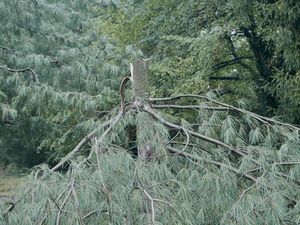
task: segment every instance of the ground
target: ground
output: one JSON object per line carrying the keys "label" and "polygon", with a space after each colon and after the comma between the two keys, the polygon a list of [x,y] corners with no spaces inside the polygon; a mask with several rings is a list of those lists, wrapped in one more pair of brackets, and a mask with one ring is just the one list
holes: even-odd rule
{"label": "ground", "polygon": [[0,195],[13,195],[14,191],[16,188],[21,182],[23,178],[21,177],[23,176],[12,174],[14,175],[7,173],[9,172],[0,169]]}

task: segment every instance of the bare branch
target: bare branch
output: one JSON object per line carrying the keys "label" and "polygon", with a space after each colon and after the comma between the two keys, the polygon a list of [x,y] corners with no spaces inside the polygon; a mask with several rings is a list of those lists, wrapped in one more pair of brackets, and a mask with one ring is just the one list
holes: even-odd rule
{"label": "bare branch", "polygon": [[224,61],[214,65],[213,68],[213,70],[218,70],[231,65],[237,64],[241,61],[247,59],[253,59],[253,57],[239,57],[235,58],[231,60]]}
{"label": "bare branch", "polygon": [[0,121],[4,123],[4,124],[15,125],[17,124],[13,121],[3,120]]}
{"label": "bare branch", "polygon": [[8,68],[4,66],[0,66],[0,69],[5,69],[10,72],[14,73],[25,72],[30,72],[30,73],[32,76],[33,81],[35,82],[39,82],[39,81],[38,77],[36,73],[33,69],[29,67],[20,69],[16,69]]}
{"label": "bare branch", "polygon": [[59,208],[59,211],[57,215],[56,221],[56,225],[59,225],[60,223],[60,217],[63,209],[71,195],[72,191],[72,190],[74,183],[72,183],[69,191],[63,202]]}
{"label": "bare branch", "polygon": [[241,78],[236,76],[219,76],[221,77],[215,76],[209,76],[208,79],[211,80],[231,80],[229,81],[234,80],[241,80]]}
{"label": "bare branch", "polygon": [[184,109],[190,109],[205,110],[222,111],[227,111],[230,109],[226,107],[216,107],[208,106],[192,105],[152,105],[153,108],[167,108]]}
{"label": "bare branch", "polygon": [[122,109],[124,107],[125,99],[125,86],[128,82],[130,79],[130,77],[129,76],[125,77],[124,77],[121,82],[120,89],[121,106]]}
{"label": "bare branch", "polygon": [[4,46],[0,46],[0,49],[2,49],[8,52],[13,53],[14,53],[14,50]]}
{"label": "bare branch", "polygon": [[154,201],[153,199],[145,189],[143,189],[143,191],[147,197],[150,201],[151,205],[151,221],[152,225],[155,225],[155,214],[154,205]]}

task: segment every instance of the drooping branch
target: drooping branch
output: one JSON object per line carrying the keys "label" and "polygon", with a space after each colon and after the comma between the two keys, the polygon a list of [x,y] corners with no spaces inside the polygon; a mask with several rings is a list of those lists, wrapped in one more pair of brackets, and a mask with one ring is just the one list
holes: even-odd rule
{"label": "drooping branch", "polygon": [[32,80],[35,82],[39,82],[39,81],[38,77],[36,73],[32,68],[28,67],[20,69],[16,69],[8,68],[4,66],[0,66],[0,69],[5,69],[9,72],[16,73],[25,72],[29,72],[32,76]]}
{"label": "drooping branch", "polygon": [[265,117],[249,111],[224,103],[214,100],[206,96],[191,94],[182,94],[184,95],[179,95],[171,97],[161,98],[150,98],[151,103],[152,102],[161,101],[165,101],[176,100],[182,98],[198,98],[203,99],[210,102],[214,103],[221,106],[226,107],[230,110],[233,111],[248,115],[263,123],[267,124],[269,123],[281,125],[290,128],[288,129],[293,129],[300,130],[300,128],[294,125],[282,122],[279,121],[271,118]]}
{"label": "drooping branch", "polygon": [[202,162],[213,164],[219,167],[224,167],[231,171],[235,172],[235,173],[244,177],[257,183],[258,179],[252,176],[237,169],[232,166],[221,163],[217,161],[205,159],[206,158],[201,158],[186,152],[183,152],[172,147],[168,146],[166,146],[167,150],[174,154],[182,156],[187,158],[191,160],[193,160],[193,162],[198,164],[199,162],[204,161]]}
{"label": "drooping branch", "polygon": [[[65,164],[68,161],[73,158],[76,153],[79,152],[84,145],[95,136],[98,130],[98,128],[96,128],[82,139],[73,150],[69,153],[55,166],[51,169],[51,171],[55,171]],[[106,127],[109,126],[101,136],[99,139],[99,140],[103,141],[103,140],[106,136],[112,129],[120,119],[123,115],[124,112],[121,110],[118,114],[118,115],[109,120],[102,124],[102,127]]]}
{"label": "drooping branch", "polygon": [[[228,150],[236,153],[241,156],[246,156],[246,154],[238,149],[236,149],[218,140],[201,134],[190,130],[187,130],[188,133],[193,136],[201,139],[212,144],[222,147]],[[174,129],[179,130],[186,131],[185,128],[179,125],[171,123],[167,121],[160,115],[154,111],[149,107],[145,107],[141,110],[143,110],[151,115],[156,119],[166,126]],[[253,161],[258,164],[253,158],[252,161]]]}
{"label": "drooping branch", "polygon": [[167,104],[169,105],[152,105],[153,108],[162,109],[168,108],[181,109],[187,109],[204,110],[221,111],[226,111],[230,110],[226,107],[215,107],[209,106],[193,105],[171,105]]}

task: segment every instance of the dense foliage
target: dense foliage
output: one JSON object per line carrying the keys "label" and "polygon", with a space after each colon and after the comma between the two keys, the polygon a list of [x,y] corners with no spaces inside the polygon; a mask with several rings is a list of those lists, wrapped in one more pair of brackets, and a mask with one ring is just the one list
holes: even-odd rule
{"label": "dense foliage", "polygon": [[137,45],[152,62],[153,82],[155,86],[154,94],[169,95],[176,93],[204,93],[208,90],[213,90],[220,95],[224,101],[232,102],[241,100],[252,109],[269,116],[276,116],[293,123],[300,123],[299,104],[300,34],[300,2],[296,0],[243,0],[215,1],[207,0],[195,1],[154,0],[150,1],[122,1],[122,5],[107,16],[107,20],[103,23],[108,25],[109,29],[108,33],[118,39],[120,43]]}
{"label": "dense foliage", "polygon": [[128,69],[124,64],[123,56],[127,53],[122,48],[116,49],[110,42],[109,38],[100,34],[96,29],[97,19],[92,19],[96,14],[93,9],[94,5],[84,1],[8,1],[1,1],[0,56],[0,89],[1,93],[0,106],[1,122],[0,126],[1,138],[0,142],[1,148],[1,159],[7,163],[15,163],[25,166],[32,166],[32,163],[23,163],[24,160],[32,160],[31,157],[24,159],[25,155],[32,156],[36,151],[36,159],[33,163],[50,158],[59,158],[67,152],[84,133],[96,126],[95,120],[102,117],[112,104],[116,104],[118,99],[117,92],[120,79]]}
{"label": "dense foliage", "polygon": [[[138,106],[129,104],[118,112],[112,112],[110,119],[102,123],[97,129],[100,135],[96,138],[86,137],[81,142],[89,140],[91,145],[89,156],[75,157],[79,150],[68,155],[62,162],[72,162],[65,175],[55,171],[56,167],[50,169],[46,166],[37,167],[31,174],[25,184],[16,196],[17,202],[12,201],[10,207],[3,205],[1,210],[3,214],[0,218],[3,224],[148,224],[250,224],[298,224],[300,212],[299,205],[300,196],[299,187],[300,174],[299,151],[299,128],[257,115],[248,111],[227,105],[204,96],[190,95],[174,98],[152,99],[152,107],[145,103]],[[153,109],[180,107],[179,103],[172,106],[164,104],[181,98],[198,98],[197,104],[181,107],[186,110],[197,109],[198,115],[192,124]],[[145,143],[152,149],[152,153],[148,158],[136,157],[134,150],[129,148],[128,127],[141,127],[134,144],[145,147]],[[177,132],[172,135],[172,129]]]}
{"label": "dense foliage", "polygon": [[[154,0],[149,1],[45,0],[1,0],[0,5],[0,115],[0,163],[31,167],[41,162],[49,163],[35,167],[30,171],[24,184],[12,198],[0,195],[0,224],[57,224],[204,224],[246,224],[283,224],[292,225],[300,223],[300,145],[299,128],[286,122],[300,124],[299,70],[300,66],[300,3],[296,0],[230,0],[226,1]],[[142,56],[150,58],[150,98],[140,99],[123,78],[129,75],[129,63]],[[119,86],[122,81],[123,85],[119,94]],[[281,121],[271,118],[276,115]]]}

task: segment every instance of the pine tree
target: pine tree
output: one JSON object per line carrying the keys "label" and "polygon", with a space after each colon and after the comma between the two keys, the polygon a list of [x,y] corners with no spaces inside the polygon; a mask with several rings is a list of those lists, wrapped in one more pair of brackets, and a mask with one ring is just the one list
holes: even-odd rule
{"label": "pine tree", "polygon": [[[220,102],[214,91],[200,95],[192,92],[200,87],[205,87],[207,81],[201,81],[199,73],[184,80],[198,66],[204,74],[214,69],[204,60],[191,67],[203,54],[193,55],[194,50],[203,46],[209,59],[223,42],[208,47],[208,43],[214,44],[223,32],[215,28],[208,32],[200,32],[203,43],[196,37],[181,37],[176,33],[168,36],[164,41],[179,41],[178,49],[183,50],[189,45],[188,51],[183,52],[180,60],[170,53],[175,45],[159,50],[168,52],[160,56],[163,60],[153,65],[149,76],[146,62],[142,60],[134,61],[131,67],[131,77],[124,77],[127,69],[125,53],[134,51],[132,46],[127,46],[125,51],[115,48],[108,36],[97,39],[93,33],[106,33],[110,23],[97,20],[99,4],[107,9],[111,1],[90,4],[84,1],[40,1],[3,1],[1,10],[6,26],[1,26],[0,38],[3,54],[1,58],[1,112],[3,123],[0,130],[4,133],[3,126],[13,129],[16,122],[25,134],[20,135],[25,141],[28,128],[36,129],[36,138],[45,142],[28,142],[28,147],[33,143],[41,149],[54,148],[57,159],[66,154],[55,166],[41,165],[33,168],[20,188],[12,198],[0,196],[0,224],[10,225],[23,224],[171,224],[285,224],[292,225],[300,223],[299,202],[300,163],[299,146],[299,127],[247,111],[242,104],[238,107]],[[176,85],[173,78],[161,86],[155,87],[157,91],[147,83],[148,79],[157,85],[161,76],[170,72],[175,76],[181,66],[184,73]],[[143,23],[133,16],[129,31],[138,40]],[[196,1],[183,1],[179,10],[197,15]],[[158,14],[162,6],[160,1],[152,1],[150,5],[153,9],[147,19],[163,19]],[[170,24],[158,29],[158,23],[152,23],[154,36],[162,31],[170,32]],[[14,130],[1,137],[1,144],[8,145]],[[208,19],[217,23],[215,12],[213,8],[205,13]],[[167,0],[168,6],[166,12],[171,13],[179,5]],[[124,32],[113,28],[111,35],[115,37]],[[156,97],[160,94],[170,94],[170,90],[175,90],[173,95],[168,97]],[[107,25],[97,30],[94,24],[98,22]],[[130,44],[130,36],[123,40],[123,47]],[[185,20],[179,30],[184,31],[189,21]],[[145,43],[151,43],[151,39],[144,42],[144,49],[152,46]],[[210,1],[216,8],[220,1]],[[178,21],[168,17],[174,26]],[[85,136],[79,143],[75,142],[81,136]],[[247,62],[246,66],[250,69],[254,66]],[[126,10],[132,9],[128,2]],[[237,11],[242,9],[241,5],[237,5]],[[133,88],[130,92],[129,80]],[[119,9],[116,3],[113,10]],[[237,1],[226,1],[232,4]],[[192,58],[184,58],[190,54]],[[120,95],[118,89],[121,82]],[[112,61],[107,62],[112,55]]]}
{"label": "pine tree", "polygon": [[[232,106],[217,101],[209,95],[182,95],[164,98],[150,98],[144,78],[148,75],[145,61],[139,60],[132,64],[133,99],[129,99],[111,112],[109,117],[95,130],[88,134],[70,153],[51,169],[46,166],[37,167],[28,178],[27,182],[16,197],[17,201],[12,200],[9,207],[2,205],[2,215],[1,220],[3,224],[299,224],[299,145],[299,128]],[[196,112],[192,122],[170,115],[169,110],[192,110]],[[136,129],[135,149],[129,149],[128,128],[132,127]],[[182,98],[194,99],[195,104],[185,105],[179,104]],[[89,154],[78,154],[88,142],[90,143]],[[66,164],[70,164],[68,170],[63,174],[57,170]]]}
{"label": "pine tree", "polygon": [[[111,106],[117,103],[118,84],[120,79],[128,70],[126,66],[121,65],[127,62],[123,58],[125,50],[117,49],[108,37],[101,35],[95,26],[96,22],[94,18],[97,12],[95,5],[87,1],[47,1],[43,0],[31,1],[5,0],[0,3],[1,26],[0,31],[0,111],[1,121],[0,125],[1,139],[0,144],[2,161],[9,163],[16,163],[20,166],[32,166],[50,157],[50,161],[61,158],[83,134],[97,126],[95,120],[101,118]],[[33,154],[37,160],[30,162]]]}

